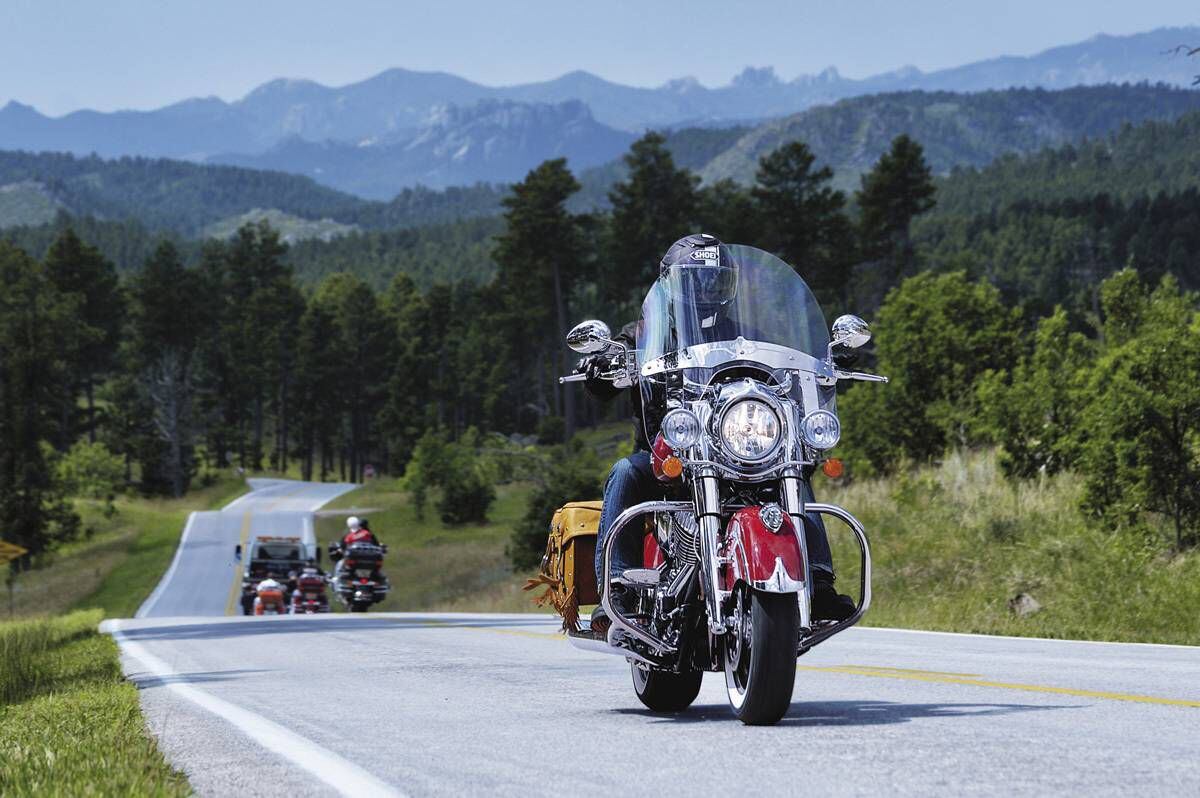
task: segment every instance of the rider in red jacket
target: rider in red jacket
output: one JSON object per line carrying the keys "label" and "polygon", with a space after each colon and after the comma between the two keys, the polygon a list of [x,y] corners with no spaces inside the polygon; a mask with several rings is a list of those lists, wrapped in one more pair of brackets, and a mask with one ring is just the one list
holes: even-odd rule
{"label": "rider in red jacket", "polygon": [[360,519],[353,516],[347,519],[347,531],[344,535],[341,541],[341,547],[344,551],[351,545],[355,543],[370,543],[374,545],[380,545],[378,540],[368,527],[368,523],[366,519]]}

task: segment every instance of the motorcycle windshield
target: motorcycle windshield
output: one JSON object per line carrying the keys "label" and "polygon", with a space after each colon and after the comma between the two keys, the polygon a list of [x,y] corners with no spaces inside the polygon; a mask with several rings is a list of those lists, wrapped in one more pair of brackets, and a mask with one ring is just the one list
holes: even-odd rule
{"label": "motorcycle windshield", "polygon": [[[826,360],[829,336],[824,316],[811,290],[795,269],[774,255],[750,246],[730,245],[717,261],[670,267],[651,288],[643,304],[637,339],[637,359],[646,441],[653,441],[661,422],[653,408],[662,409],[668,382],[687,392],[708,384],[717,369],[729,364],[746,363],[771,373],[775,382],[791,382],[786,375],[794,370],[828,374],[830,367]],[[816,405],[833,410],[833,388],[817,389]],[[803,405],[799,384],[792,384],[792,397]]]}
{"label": "motorcycle windshield", "polygon": [[825,358],[829,336],[824,316],[811,290],[793,267],[771,254],[749,246],[729,245],[719,264],[713,261],[671,267],[653,285],[644,301],[637,342],[639,371],[643,377],[679,368],[692,368],[702,363],[711,368],[719,360],[754,360],[753,347],[735,345],[738,339],[765,345],[759,352],[790,350],[819,359]]}

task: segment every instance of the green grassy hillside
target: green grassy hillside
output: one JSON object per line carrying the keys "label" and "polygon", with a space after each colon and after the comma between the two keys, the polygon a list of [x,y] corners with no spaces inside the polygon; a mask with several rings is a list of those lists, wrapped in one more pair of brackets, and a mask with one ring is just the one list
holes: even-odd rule
{"label": "green grassy hillside", "polygon": [[[219,508],[247,490],[243,480],[229,476],[177,499],[159,499],[125,496],[116,500],[110,513],[100,501],[76,499],[75,508],[82,518],[86,537],[41,557],[33,570],[20,574],[12,587],[12,616],[18,618],[43,617],[83,608],[102,609],[106,617],[131,617],[157,584],[173,556],[189,512]],[[8,595],[0,595],[0,618],[9,617]]]}

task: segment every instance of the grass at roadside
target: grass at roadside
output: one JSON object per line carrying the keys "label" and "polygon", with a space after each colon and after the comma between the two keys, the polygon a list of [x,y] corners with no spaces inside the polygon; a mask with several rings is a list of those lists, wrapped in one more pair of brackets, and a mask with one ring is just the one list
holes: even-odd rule
{"label": "grass at roadside", "polygon": [[[530,486],[522,484],[500,485],[487,524],[449,527],[442,524],[434,508],[427,508],[424,519],[418,519],[408,498],[395,479],[378,479],[332,502],[330,508],[365,509],[372,529],[389,548],[384,568],[391,582],[392,592],[376,609],[393,611],[443,608],[447,605],[477,598],[513,581],[513,572],[505,553],[511,526],[524,514]],[[330,541],[340,538],[348,511],[318,516],[317,533],[323,549]],[[341,610],[340,604],[333,599],[334,610]]]}
{"label": "grass at roadside", "polygon": [[89,611],[53,618],[0,623],[0,796],[97,795],[169,796],[191,794],[185,778],[168,766],[148,735],[139,707],[136,687],[122,679],[115,642],[97,631],[101,612]]}
{"label": "grass at roadside", "polygon": [[[873,542],[874,598],[866,622],[871,625],[1008,635],[1187,644],[1200,645],[1200,551],[1170,556],[1162,542],[1148,540],[1133,533],[1110,531],[1085,522],[1077,509],[1082,483],[1073,473],[1027,482],[1009,482],[999,473],[994,452],[949,455],[939,466],[922,468],[887,479],[862,481],[843,487],[817,484],[818,498],[843,505],[863,521]],[[831,523],[841,589],[857,588],[857,547]],[[1041,609],[1022,616],[1009,604],[1021,594],[1031,597]]]}
{"label": "grass at roadside", "polygon": [[[197,489],[178,499],[151,499],[140,497],[121,497],[114,502],[115,514],[105,514],[103,502],[77,499],[75,506],[90,534],[86,538],[67,545],[45,558],[38,568],[20,575],[15,583],[13,609],[15,617],[47,616],[78,608],[101,608],[110,617],[127,617],[132,615],[158,582],[172,558],[187,516],[193,510],[217,509],[247,490],[242,479],[229,475],[206,487]],[[0,595],[0,617],[7,617],[7,597]]]}
{"label": "grass at roadside", "polygon": [[[950,455],[939,465],[916,468],[892,477],[835,485],[819,477],[817,498],[843,505],[863,521],[872,539],[874,560],[873,603],[865,622],[870,625],[995,634],[1191,644],[1200,646],[1200,551],[1171,555],[1161,541],[1151,541],[1132,533],[1110,531],[1085,522],[1077,508],[1082,485],[1077,475],[1065,474],[1041,480],[1014,482],[1002,478],[993,451]],[[424,520],[418,520],[395,480],[380,480],[341,497],[335,507],[368,508],[373,527],[390,546],[387,565],[395,591],[382,610],[537,611],[521,588],[527,574],[513,574],[503,553],[512,525],[523,513],[530,489],[522,485],[502,486],[488,525],[458,528],[444,527],[431,509]],[[857,595],[858,553],[847,531],[829,523],[841,590]],[[322,518],[319,537],[325,542],[339,534],[345,515]],[[1010,603],[1022,594],[1032,598],[1038,609],[1021,615]]]}

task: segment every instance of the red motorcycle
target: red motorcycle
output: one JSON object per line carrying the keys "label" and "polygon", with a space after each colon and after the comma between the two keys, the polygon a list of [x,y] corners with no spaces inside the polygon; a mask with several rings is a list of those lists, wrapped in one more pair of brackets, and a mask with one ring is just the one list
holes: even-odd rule
{"label": "red motorcycle", "polygon": [[295,580],[296,587],[293,591],[291,599],[291,614],[309,614],[328,613],[330,609],[326,589],[326,578],[315,568],[306,568]]}
{"label": "red motorcycle", "polygon": [[[568,334],[567,344],[578,353],[612,355],[604,377],[619,385],[637,385],[644,408],[666,408],[661,420],[643,419],[663,497],[633,506],[615,518],[605,539],[599,588],[606,624],[569,630],[571,642],[586,649],[618,654],[630,661],[635,692],[645,705],[655,711],[681,711],[696,699],[705,670],[723,673],[733,714],[746,724],[773,724],[786,713],[794,689],[797,657],[857,622],[870,604],[870,553],[865,529],[841,507],[805,501],[806,483],[840,439],[834,388],[840,380],[886,381],[885,377],[842,370],[833,360],[834,347],[860,348],[871,338],[867,323],[855,316],[840,316],[829,333],[814,295],[792,267],[767,252],[744,246],[729,246],[729,260],[710,274],[693,265],[672,267],[652,287],[644,303],[635,351],[614,340],[603,321],[582,322]],[[838,519],[850,528],[862,554],[860,595],[854,615],[842,621],[816,620],[811,608],[813,586],[804,528],[813,513]],[[643,567],[624,571],[617,585],[611,572],[614,544],[623,534],[641,537],[647,529]],[[734,296],[715,307],[710,293],[715,284]]]}

